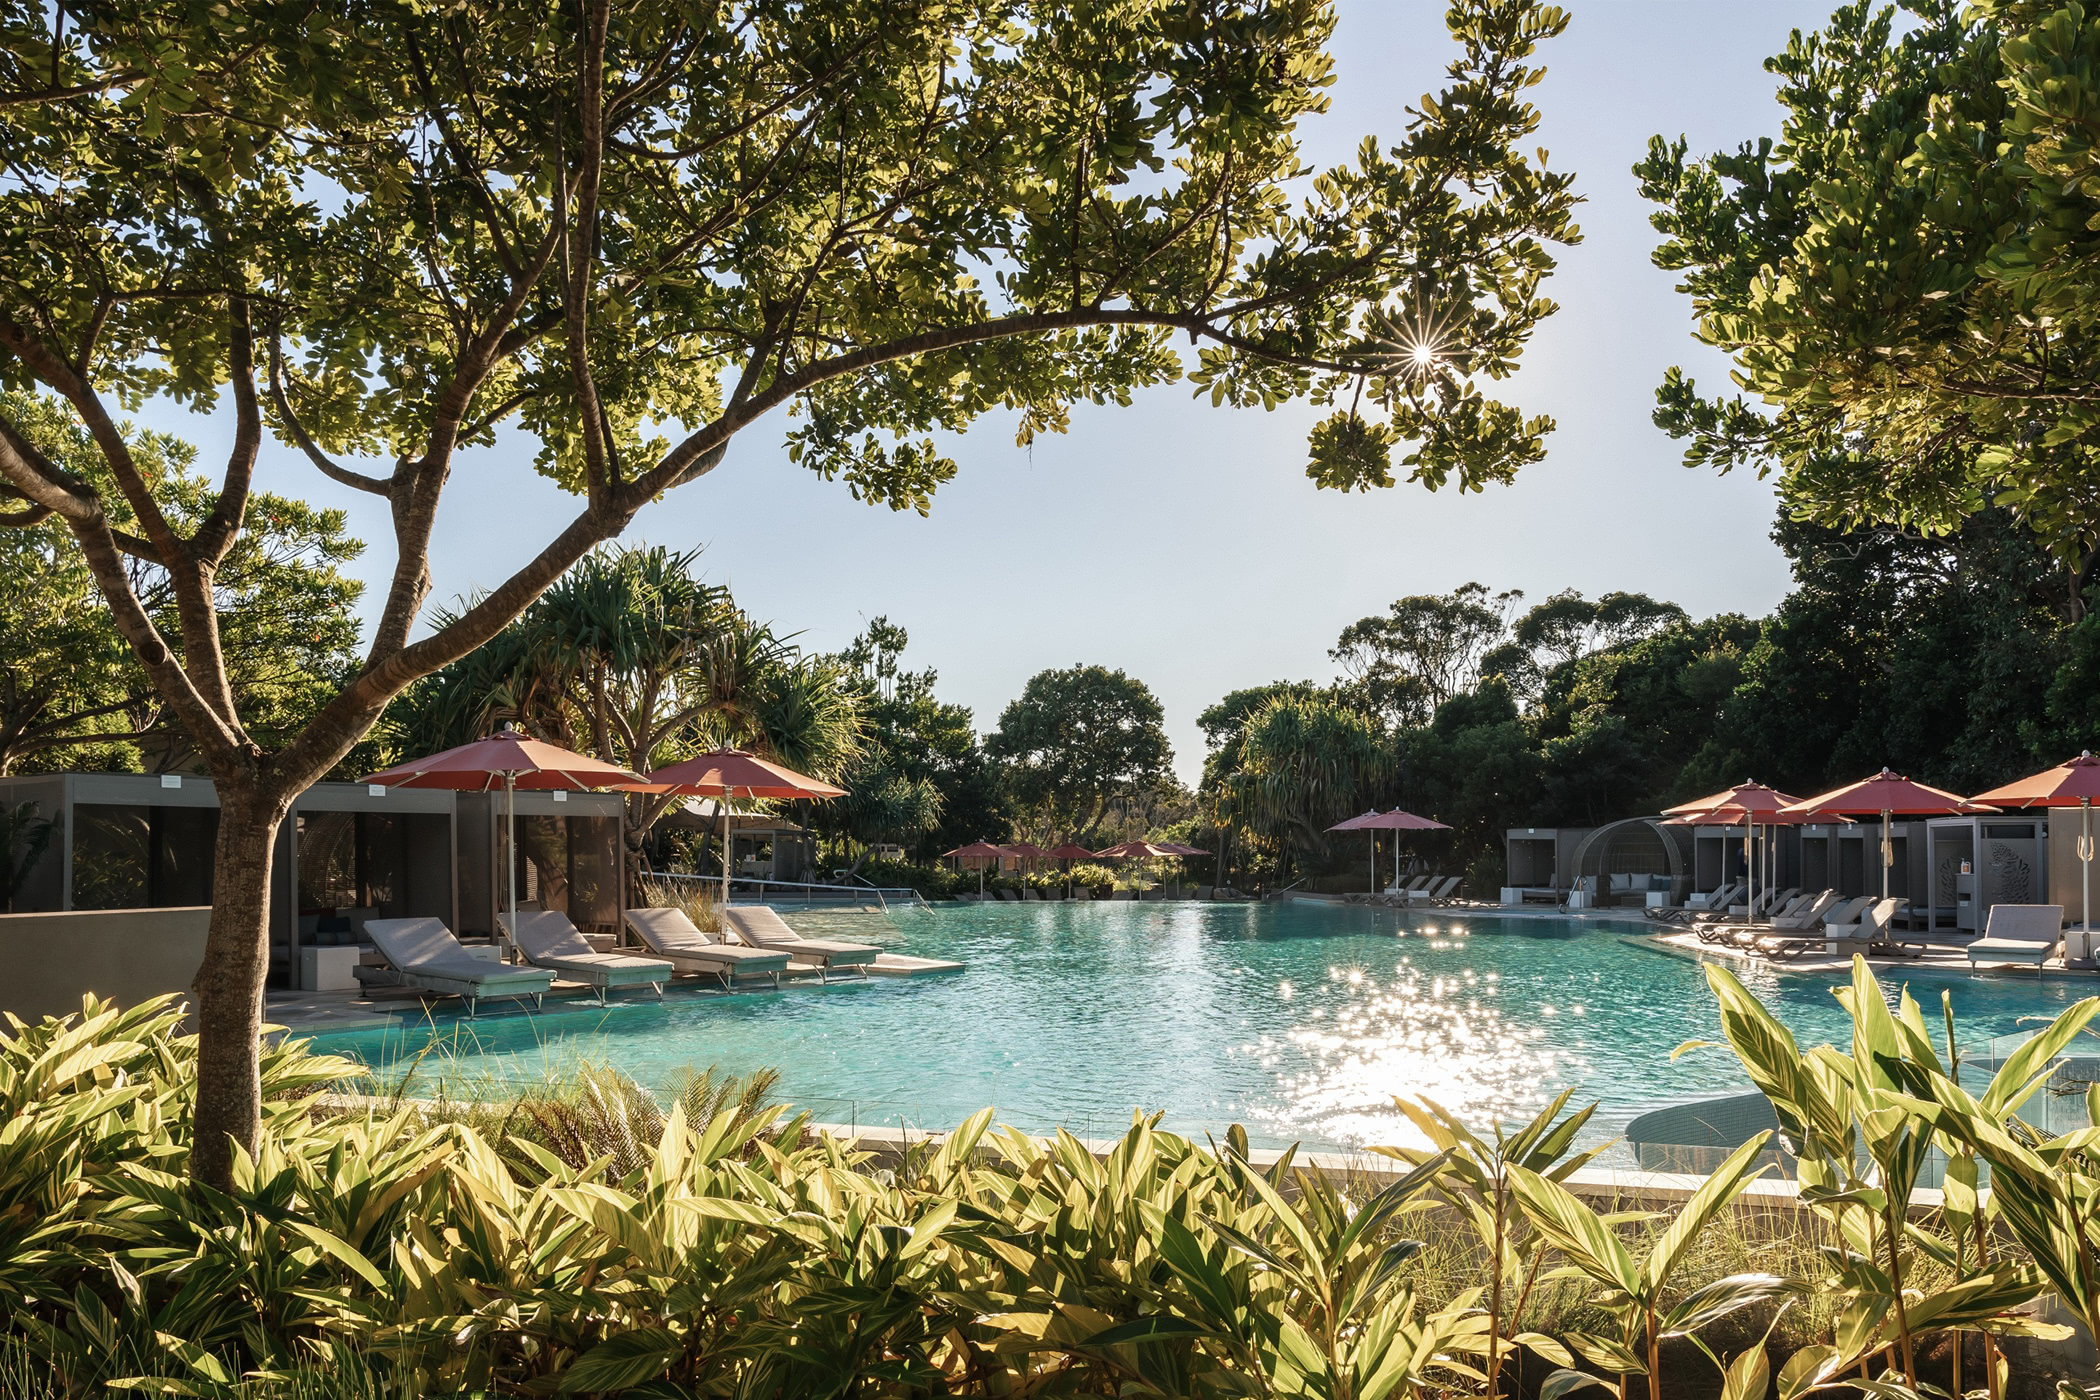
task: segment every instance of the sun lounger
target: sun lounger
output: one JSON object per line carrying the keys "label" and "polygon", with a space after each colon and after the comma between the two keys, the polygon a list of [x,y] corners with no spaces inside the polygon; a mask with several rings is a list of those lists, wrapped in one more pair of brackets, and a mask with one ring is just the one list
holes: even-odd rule
{"label": "sun lounger", "polygon": [[1037,902],[1041,900],[1040,892],[1031,887],[1023,889],[1020,893],[1020,897],[1023,902]]}
{"label": "sun lounger", "polygon": [[782,952],[725,943],[698,929],[681,908],[637,908],[624,911],[625,924],[651,952],[671,963],[680,972],[716,976],[726,990],[733,990],[738,979],[763,979],[778,988],[780,974],[788,968],[789,956]]}
{"label": "sun lounger", "polygon": [[661,999],[662,985],[676,976],[677,969],[668,961],[600,951],[592,947],[566,914],[559,911],[519,912],[514,924],[509,914],[498,913],[499,925],[529,963],[558,973],[565,979],[584,982],[596,988],[602,1004],[608,989],[649,984]]}
{"label": "sun lounger", "polygon": [[1074,885],[1072,896],[1075,901],[1090,901],[1094,899],[1090,887],[1079,885]]}
{"label": "sun lounger", "polygon": [[1414,904],[1439,904],[1447,901],[1462,881],[1462,876],[1446,877],[1423,889],[1410,894],[1408,902]]}
{"label": "sun lounger", "polygon": [[537,968],[516,968],[474,957],[436,917],[368,920],[364,931],[387,962],[387,967],[358,966],[352,970],[360,982],[390,985],[462,997],[467,1003],[470,1017],[476,1014],[479,1000],[490,997],[533,998],[536,1007],[552,983],[552,972]]}
{"label": "sun lounger", "polygon": [[1803,896],[1771,920],[1771,927],[1779,931],[1793,932],[1820,927],[1828,911],[1840,903],[1840,897],[1835,890],[1827,889],[1813,896]]}
{"label": "sun lounger", "polygon": [[806,938],[798,934],[767,905],[730,907],[723,912],[729,929],[748,944],[816,964],[827,975],[834,971],[850,971],[866,978],[867,967],[875,961],[881,950],[875,946]]}
{"label": "sun lounger", "polygon": [[1686,924],[1697,921],[1702,915],[1724,913],[1729,904],[1740,895],[1742,886],[1729,882],[1713,891],[1688,895],[1681,907],[1673,908],[1649,908],[1644,911],[1647,918],[1656,922]]}
{"label": "sun lounger", "polygon": [[1732,904],[1728,912],[1733,917],[1763,917],[1776,908],[1783,908],[1785,904],[1802,894],[1798,887],[1791,887],[1783,891],[1766,890],[1759,894],[1754,905]]}
{"label": "sun lounger", "polygon": [[2062,938],[2063,906],[1996,903],[1990,906],[1984,936],[1964,945],[1972,970],[1978,963],[2021,963],[2039,967],[2055,954]]}

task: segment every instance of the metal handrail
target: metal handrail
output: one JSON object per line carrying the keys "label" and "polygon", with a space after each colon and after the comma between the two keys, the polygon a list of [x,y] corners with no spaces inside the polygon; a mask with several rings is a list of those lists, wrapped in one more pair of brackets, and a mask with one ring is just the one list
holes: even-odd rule
{"label": "metal handrail", "polygon": [[[819,890],[858,894],[875,893],[884,912],[888,913],[886,895],[909,896],[923,907],[930,907],[919,892],[911,887],[883,887],[864,882],[860,885],[834,884],[737,876],[731,875],[731,885],[758,886],[762,888],[772,886],[812,893]],[[650,878],[698,881],[712,884],[719,883],[719,876],[661,872]]]}

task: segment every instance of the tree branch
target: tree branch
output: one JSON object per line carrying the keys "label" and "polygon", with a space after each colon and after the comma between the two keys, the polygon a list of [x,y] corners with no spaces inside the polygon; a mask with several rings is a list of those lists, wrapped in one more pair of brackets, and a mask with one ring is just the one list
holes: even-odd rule
{"label": "tree branch", "polygon": [[281,337],[273,333],[270,347],[269,386],[273,404],[295,444],[323,474],[340,484],[383,497],[391,495],[392,483],[388,480],[358,472],[336,463],[314,442],[290,404],[285,382]]}

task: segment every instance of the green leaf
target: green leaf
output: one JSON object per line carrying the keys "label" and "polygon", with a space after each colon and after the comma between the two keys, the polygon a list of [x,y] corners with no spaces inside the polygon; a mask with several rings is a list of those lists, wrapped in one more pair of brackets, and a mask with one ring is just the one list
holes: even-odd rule
{"label": "green leaf", "polygon": [[1541,1383],[1538,1393],[1539,1400],[1558,1400],[1562,1397],[1583,1389],[1592,1387],[1616,1394],[1617,1387],[1606,1379],[1566,1367],[1562,1367],[1549,1373]]}
{"label": "green leaf", "polygon": [[1588,1207],[1559,1184],[1521,1167],[1509,1168],[1513,1193],[1532,1223],[1575,1263],[1593,1278],[1633,1299],[1641,1296],[1641,1273],[1623,1244]]}
{"label": "green leaf", "polygon": [[666,1327],[649,1327],[620,1332],[587,1351],[558,1376],[560,1393],[618,1391],[632,1388],[663,1373],[685,1353],[683,1339]]}

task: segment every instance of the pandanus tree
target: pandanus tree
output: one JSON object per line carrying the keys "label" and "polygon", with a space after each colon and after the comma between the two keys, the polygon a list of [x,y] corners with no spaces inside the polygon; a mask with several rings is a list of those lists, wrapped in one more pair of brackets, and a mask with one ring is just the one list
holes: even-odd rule
{"label": "pandanus tree", "polygon": [[[1300,399],[1332,410],[1311,433],[1309,476],[1326,488],[1499,483],[1539,457],[1550,424],[1489,397],[1553,304],[1540,293],[1556,244],[1574,241],[1572,180],[1531,155],[1535,50],[1566,18],[1537,0],[1456,0],[1448,81],[1390,141],[1366,139],[1351,162],[1317,171],[1301,157],[1300,122],[1327,107],[1334,14],[1330,0],[1144,0],[1033,6],[1010,0],[599,0],[435,6],[372,0],[82,3],[0,11],[0,107],[10,166],[0,194],[0,382],[48,398],[94,439],[112,494],[63,468],[27,424],[0,420],[1,519],[18,526],[59,519],[88,563],[122,634],[215,780],[221,806],[210,933],[195,991],[201,1039],[195,1173],[221,1183],[261,1120],[257,1071],[272,840],[296,793],[336,765],[405,687],[489,642],[576,562],[661,497],[710,473],[758,419],[788,409],[788,458],[874,503],[923,511],[955,468],[934,437],[1005,409],[1023,442],[1067,424],[1070,408],[1185,378],[1219,404],[1268,407]],[[359,663],[302,727],[264,743],[229,687],[211,579],[248,527],[265,445],[303,457],[330,483],[386,502],[393,557]],[[522,442],[577,504],[469,607],[420,630],[440,501],[465,452]],[[120,415],[151,398],[173,413],[226,409],[230,432],[210,509],[191,522],[172,516]],[[176,604],[167,626],[141,608],[126,566],[143,558],[165,572]]]}
{"label": "pandanus tree", "polygon": [[1243,741],[1243,772],[1240,793],[1241,810],[1267,835],[1312,860],[1322,859],[1328,851],[1327,827],[1365,806],[1390,767],[1386,737],[1375,720],[1331,697],[1300,697],[1285,695],[1272,700],[1249,720]]}
{"label": "pandanus tree", "polygon": [[[860,721],[855,699],[840,668],[826,658],[809,657],[737,607],[726,588],[703,581],[697,570],[699,551],[606,547],[587,555],[493,643],[413,687],[399,708],[395,739],[404,751],[429,751],[478,738],[500,722],[515,721],[537,736],[641,772],[720,745],[739,745],[803,771],[832,775],[856,752]],[[628,799],[625,857],[631,878],[643,873],[648,836],[678,798],[635,793]]]}

